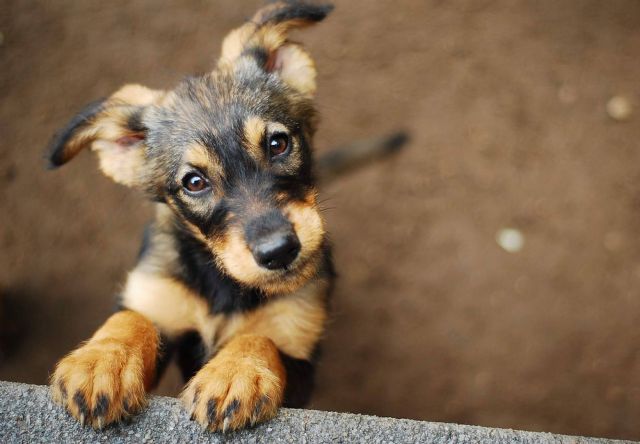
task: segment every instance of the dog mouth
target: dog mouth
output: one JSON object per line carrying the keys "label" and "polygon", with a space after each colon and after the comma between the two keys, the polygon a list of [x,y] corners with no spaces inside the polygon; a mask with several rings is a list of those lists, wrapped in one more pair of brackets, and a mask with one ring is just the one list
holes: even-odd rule
{"label": "dog mouth", "polygon": [[295,291],[318,274],[321,265],[323,238],[322,220],[316,210],[306,205],[291,205],[282,213],[271,212],[253,220],[248,225],[234,224],[228,227],[223,236],[211,241],[211,248],[221,269],[241,284],[271,294],[280,294]]}
{"label": "dog mouth", "polygon": [[303,276],[306,269],[313,265],[316,254],[305,257],[299,256],[290,263],[277,269],[268,269],[265,267],[261,267],[267,272],[266,279],[267,281],[271,281],[294,280]]}
{"label": "dog mouth", "polygon": [[301,287],[316,276],[320,267],[320,255],[319,251],[304,257],[299,257],[287,266],[277,270],[269,270],[263,269],[265,273],[263,274],[257,287],[267,294],[276,294],[284,292],[289,292]]}

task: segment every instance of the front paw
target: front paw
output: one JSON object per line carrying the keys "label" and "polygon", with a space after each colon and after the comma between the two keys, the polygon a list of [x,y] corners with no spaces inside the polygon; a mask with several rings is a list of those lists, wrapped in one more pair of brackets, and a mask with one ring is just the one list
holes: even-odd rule
{"label": "front paw", "polygon": [[219,430],[226,431],[235,430],[273,418],[282,404],[285,381],[285,373],[277,349],[271,340],[257,336],[248,336],[233,341],[228,345],[193,377],[182,394],[182,399],[192,418],[199,422],[204,428],[212,431]]}
{"label": "front paw", "polygon": [[95,428],[100,428],[138,411],[146,404],[144,380],[144,361],[141,351],[111,338],[91,341],[74,351],[59,362],[51,379],[52,398],[65,407],[69,413],[83,424],[88,424]]}

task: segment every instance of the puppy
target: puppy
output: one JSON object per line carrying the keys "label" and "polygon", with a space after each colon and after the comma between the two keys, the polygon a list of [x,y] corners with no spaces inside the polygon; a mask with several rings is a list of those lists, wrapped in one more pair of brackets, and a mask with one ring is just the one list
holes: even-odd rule
{"label": "puppy", "polygon": [[87,105],[51,142],[49,152],[50,167],[60,167],[86,147],[97,153],[103,173],[118,183],[142,190],[156,204],[154,220],[146,230],[137,265],[128,275],[117,313],[110,317],[91,338],[60,361],[51,377],[52,397],[82,423],[98,429],[138,412],[146,405],[146,393],[155,386],[169,360],[175,359],[187,384],[181,397],[192,418],[209,430],[234,430],[272,418],[280,406],[302,407],[309,399],[313,385],[314,362],[327,317],[327,305],[334,277],[331,255],[317,201],[316,180],[330,178],[359,164],[396,150],[406,140],[402,134],[358,144],[327,154],[316,171],[312,162],[312,138],[317,125],[313,99],[316,88],[316,71],[311,57],[301,46],[288,40],[288,31],[322,21],[331,10],[331,5],[282,0],[262,8],[249,22],[231,32],[223,42],[221,56],[214,71],[182,80],[174,90],[154,90],[138,85],[126,85],[110,96]]}

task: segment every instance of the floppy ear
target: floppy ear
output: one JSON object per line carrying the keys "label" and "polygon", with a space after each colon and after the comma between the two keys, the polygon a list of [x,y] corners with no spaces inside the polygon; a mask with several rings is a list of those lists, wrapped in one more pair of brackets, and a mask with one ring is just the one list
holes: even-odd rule
{"label": "floppy ear", "polygon": [[231,32],[223,42],[221,57],[219,63],[220,68],[231,67],[244,57],[252,57],[265,71],[275,73],[287,84],[305,96],[310,98],[314,95],[316,88],[316,72],[314,62],[306,51],[299,45],[288,40],[288,34],[292,29],[304,27],[323,20],[334,7],[330,4],[316,4],[304,1],[288,0],[280,0],[259,10],[249,22]]}
{"label": "floppy ear", "polygon": [[144,163],[144,146],[146,135],[146,130],[141,123],[140,119],[145,108],[157,102],[165,93],[161,91],[152,90],[139,85],[130,84],[123,87],[108,98],[96,101],[88,105],[53,137],[49,145],[49,165],[53,168],[59,167],[69,161],[82,150],[89,147],[98,154],[102,171],[116,182],[129,186],[136,185],[140,182]]}

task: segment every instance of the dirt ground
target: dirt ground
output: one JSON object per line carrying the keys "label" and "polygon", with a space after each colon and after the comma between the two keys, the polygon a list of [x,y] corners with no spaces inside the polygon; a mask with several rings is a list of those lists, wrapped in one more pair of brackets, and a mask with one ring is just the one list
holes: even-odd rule
{"label": "dirt ground", "polygon": [[[333,238],[340,277],[312,408],[553,432],[640,439],[640,91],[640,2],[635,0],[483,1],[406,0],[391,2],[341,0],[327,22],[299,36],[315,55],[319,70],[319,106],[323,119],[316,142],[319,151],[344,142],[404,128],[411,132],[412,143],[399,157],[339,180],[324,189],[327,223]],[[5,350],[0,365],[0,379],[44,383],[55,361],[91,333],[112,310],[114,294],[134,261],[142,228],[151,208],[134,193],[100,176],[94,158],[87,153],[55,173],[43,170],[42,151],[52,133],[87,102],[109,94],[125,82],[137,82],[158,88],[173,86],[185,74],[209,70],[218,53],[222,36],[254,11],[260,1],[32,1],[0,0],[0,269]],[[636,107],[629,120],[618,123],[606,115],[605,104],[613,95],[625,95]],[[496,233],[505,226],[519,229],[525,245],[518,253],[508,253],[495,242]],[[160,391],[175,394],[179,386],[172,375]]]}

